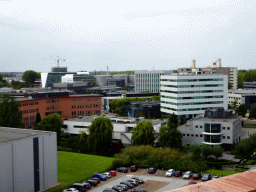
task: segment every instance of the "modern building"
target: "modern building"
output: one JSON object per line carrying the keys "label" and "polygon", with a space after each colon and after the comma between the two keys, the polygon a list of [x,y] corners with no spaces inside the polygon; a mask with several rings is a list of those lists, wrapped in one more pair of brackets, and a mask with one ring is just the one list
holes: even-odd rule
{"label": "modern building", "polygon": [[77,72],[77,74],[66,74],[66,75],[61,77],[61,83],[67,83],[82,82],[93,82],[94,84],[95,78],[87,72]]}
{"label": "modern building", "polygon": [[243,82],[243,88],[246,89],[256,89],[256,81],[252,81],[254,82]]}
{"label": "modern building", "polygon": [[80,116],[89,116],[93,113],[97,115],[101,115],[101,95],[96,95],[92,94],[86,95],[69,95],[69,92],[42,92],[40,93],[34,93],[28,94],[23,98],[16,98],[22,105],[18,108],[23,114],[23,122],[26,127],[33,127],[35,123],[37,110],[39,112],[42,118],[49,115],[49,114],[56,113],[60,114],[63,120],[66,119],[71,119]]}
{"label": "modern building", "polygon": [[222,145],[224,148],[229,149],[233,147],[236,143],[240,141],[242,132],[242,117],[233,115],[231,110],[224,110],[224,108],[219,108],[216,110],[206,110],[204,115],[198,117],[193,120],[189,121],[185,124],[177,128],[183,133],[182,144],[187,145],[195,143],[201,144],[214,145]]}
{"label": "modern building", "polygon": [[227,75],[215,74],[208,75],[204,74],[189,73],[185,74],[179,74],[165,75],[161,76],[161,88],[160,92],[161,98],[161,111],[163,116],[168,116],[174,112],[180,118],[185,118],[190,119],[195,117],[200,114],[203,114],[208,108],[215,109],[222,107],[227,110],[228,104],[227,98],[228,82],[227,84],[228,77]]}
{"label": "modern building", "polygon": [[152,71],[144,70],[139,70],[135,71],[135,92],[160,92],[160,76],[163,75],[172,74],[173,72],[173,70],[166,71],[162,70],[150,70]]}
{"label": "modern building", "polygon": [[[121,139],[122,143],[125,145],[130,145],[131,143],[132,130],[136,125],[136,123],[142,119],[144,118],[137,119],[133,118],[130,118],[108,117],[111,119],[113,126],[113,130],[112,139]],[[95,117],[84,117],[80,118],[77,118],[63,121],[63,131],[72,135],[76,135],[82,133],[80,132],[85,132],[89,135],[89,131],[88,128]],[[153,126],[155,130],[158,134],[160,126],[168,124],[164,121],[152,121]]]}
{"label": "modern building", "polygon": [[236,90],[228,90],[228,104],[232,105],[230,104],[236,100],[238,105],[243,104],[245,104],[248,109],[250,110],[254,107],[256,106],[256,89],[240,89]]}
{"label": "modern building", "polygon": [[108,85],[108,81],[113,80],[124,80],[125,82],[125,86],[130,86],[134,85],[134,75],[95,75],[95,78],[98,86],[103,87],[107,86],[111,86],[112,85]]}
{"label": "modern building", "polygon": [[9,128],[5,127],[0,127],[0,171],[0,192],[28,192],[43,191],[47,189],[55,186],[58,184],[57,165],[57,137],[55,132],[39,131],[24,129]]}
{"label": "modern building", "polygon": [[107,79],[107,86],[112,86],[121,87],[125,87],[125,79]]}
{"label": "modern building", "polygon": [[196,60],[192,60],[192,64],[190,68],[178,68],[178,72],[181,73],[189,73],[194,72],[208,74],[223,74],[228,75],[228,82],[231,83],[232,89],[237,89],[237,67],[222,67],[221,64],[221,59],[217,59],[217,61],[211,62],[211,66],[210,67],[202,68],[196,68]]}

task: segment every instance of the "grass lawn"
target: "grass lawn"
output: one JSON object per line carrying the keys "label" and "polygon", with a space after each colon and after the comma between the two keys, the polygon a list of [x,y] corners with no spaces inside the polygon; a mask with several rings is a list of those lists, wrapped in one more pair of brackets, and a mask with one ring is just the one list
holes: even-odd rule
{"label": "grass lawn", "polygon": [[213,175],[214,175],[223,176],[221,175],[225,176],[232,175],[237,173],[241,173],[240,172],[232,171],[218,170],[210,169],[206,171],[203,172],[205,173],[209,173]]}
{"label": "grass lawn", "polygon": [[244,122],[243,128],[256,128],[256,124],[252,124],[247,122]]}
{"label": "grass lawn", "polygon": [[106,157],[90,155],[70,152],[59,151],[57,152],[58,160],[58,182],[61,184],[58,186],[47,190],[47,192],[58,191],[62,191],[64,186],[70,185],[76,182],[81,182],[86,180],[92,177],[92,176],[95,172],[99,172],[99,173],[107,171],[107,169],[111,166],[114,159],[115,158],[110,158]]}

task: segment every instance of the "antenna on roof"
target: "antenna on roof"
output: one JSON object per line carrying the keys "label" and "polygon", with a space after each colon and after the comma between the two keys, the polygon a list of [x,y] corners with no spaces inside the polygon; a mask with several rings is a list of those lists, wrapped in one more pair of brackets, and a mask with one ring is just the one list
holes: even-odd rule
{"label": "antenna on roof", "polygon": [[64,63],[66,59],[63,59],[58,56],[57,55],[57,59],[55,59],[51,57],[52,59],[57,61],[57,65],[59,69],[59,63],[60,61],[64,61]]}

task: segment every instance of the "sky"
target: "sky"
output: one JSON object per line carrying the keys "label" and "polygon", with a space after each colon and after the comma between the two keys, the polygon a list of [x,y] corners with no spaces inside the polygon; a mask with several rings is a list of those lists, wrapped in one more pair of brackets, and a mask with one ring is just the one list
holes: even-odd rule
{"label": "sky", "polygon": [[240,69],[256,69],[256,0],[216,0],[212,1],[198,0],[181,0],[177,1],[165,0],[115,0],[95,0],[91,1],[85,0],[46,0],[42,1],[28,0],[0,0],[0,72],[23,72],[27,70],[33,70],[39,72],[50,72],[52,67],[57,66],[56,58],[61,57],[60,66],[67,66],[69,72],[80,71],[106,71],[108,66],[109,71],[144,70],[170,70],[191,66],[191,60],[196,59],[196,67],[206,67],[219,58],[222,62],[222,67],[236,67]]}

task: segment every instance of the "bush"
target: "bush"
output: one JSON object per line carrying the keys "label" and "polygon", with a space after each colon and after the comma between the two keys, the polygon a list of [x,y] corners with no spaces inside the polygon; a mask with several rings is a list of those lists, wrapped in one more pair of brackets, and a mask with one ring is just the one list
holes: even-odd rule
{"label": "bush", "polygon": [[242,157],[243,157],[250,154],[251,153],[255,151],[256,147],[256,134],[252,134],[254,135],[250,135],[249,138],[244,139],[243,138],[240,142],[235,145],[235,150],[234,148],[233,154],[238,155]]}

